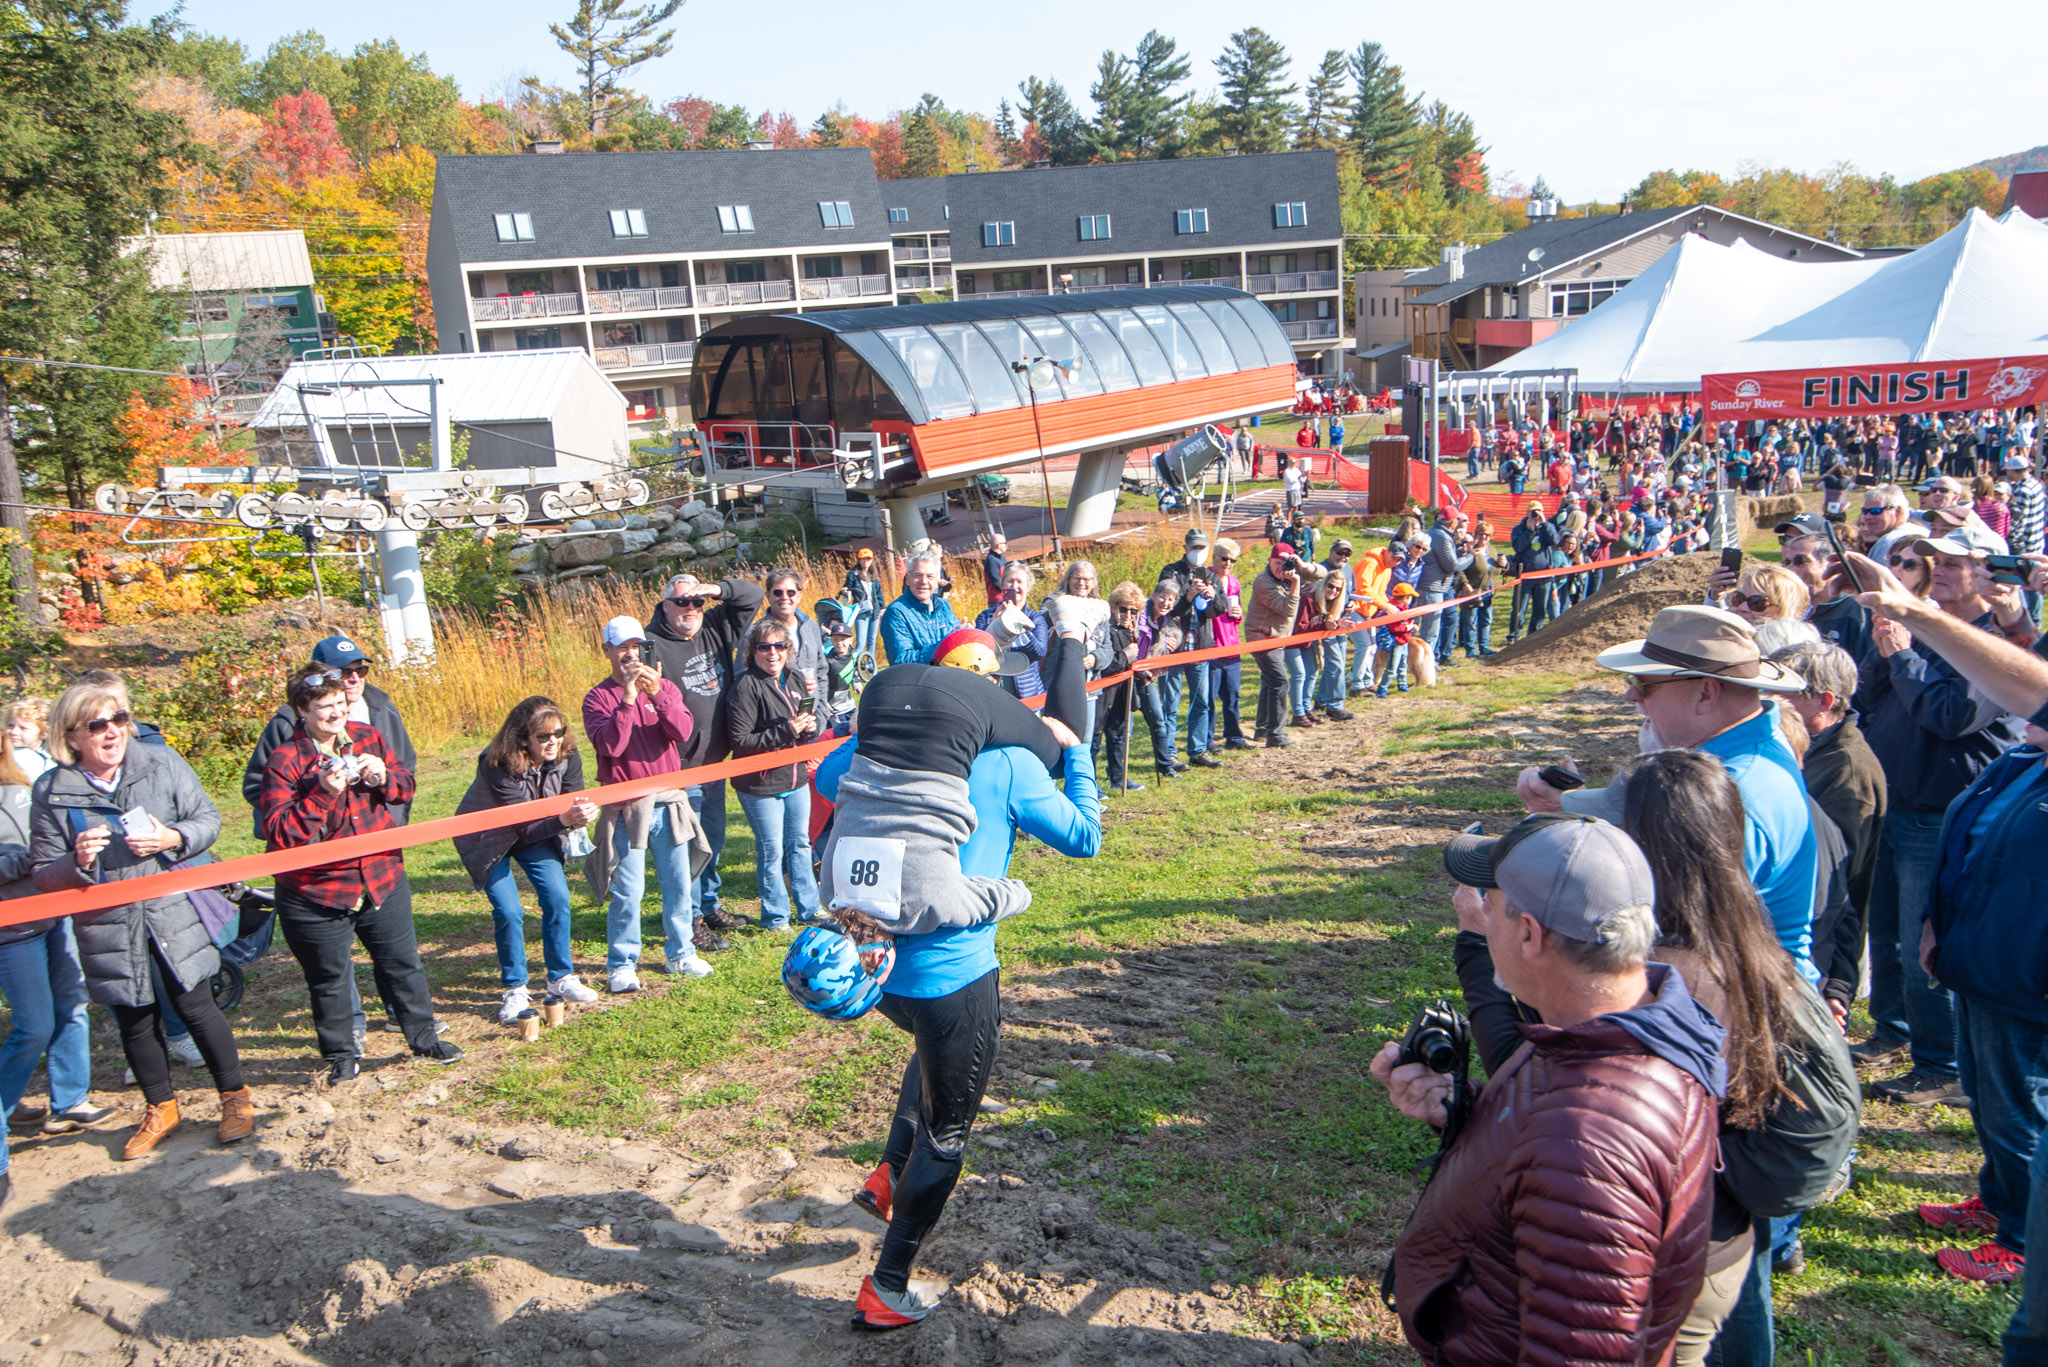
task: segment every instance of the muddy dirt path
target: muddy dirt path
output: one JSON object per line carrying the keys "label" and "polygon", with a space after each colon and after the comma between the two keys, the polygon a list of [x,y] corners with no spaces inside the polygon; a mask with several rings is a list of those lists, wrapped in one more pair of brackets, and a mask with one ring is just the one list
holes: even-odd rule
{"label": "muddy dirt path", "polygon": [[[511,1367],[515,1364],[930,1364],[1309,1364],[1309,1349],[1265,1335],[1246,1276],[1259,1270],[1224,1244],[1172,1229],[1144,1232],[1100,1216],[1083,1167],[1044,1126],[990,1126],[971,1141],[968,1175],[926,1248],[918,1274],[952,1286],[945,1305],[920,1328],[872,1339],[848,1331],[851,1300],[876,1253],[882,1228],[849,1201],[865,1170],[833,1152],[717,1143],[686,1125],[659,1142],[487,1123],[453,1111],[451,1083],[395,1060],[331,1092],[258,1083],[259,1131],[234,1150],[212,1144],[214,1110],[200,1074],[179,1073],[186,1128],[138,1164],[114,1162],[137,1101],[103,1132],[14,1144],[14,1192],[0,1224],[0,1364],[245,1367],[290,1363]],[[1466,739],[1436,752],[1423,739],[1393,760],[1378,757],[1388,737],[1430,715],[1430,697],[1300,733],[1299,748],[1234,757],[1236,778],[1330,792],[1403,781],[1422,794],[1357,809],[1310,832],[1274,831],[1304,856],[1362,868],[1441,840],[1474,816],[1458,796],[1432,802],[1430,792],[1494,793],[1513,766],[1572,750],[1602,773],[1633,746],[1633,721],[1598,684],[1475,724],[1495,741],[1475,747],[1461,709],[1444,706],[1444,731]],[[1005,980],[1005,1048],[991,1092],[990,1113],[1051,1091],[1050,1065],[1156,1052],[1233,988],[1228,955],[1194,940]],[[1314,999],[1343,1002],[1345,957],[1369,948],[1334,926],[1321,935],[1301,988]]]}

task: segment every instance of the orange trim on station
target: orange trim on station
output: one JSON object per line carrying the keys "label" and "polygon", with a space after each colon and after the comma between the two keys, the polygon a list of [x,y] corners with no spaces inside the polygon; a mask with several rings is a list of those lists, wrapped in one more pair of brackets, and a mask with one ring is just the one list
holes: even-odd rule
{"label": "orange trim on station", "polygon": [[[1295,401],[1295,367],[1278,365],[1255,370],[1069,399],[1041,400],[1036,411],[1048,453],[1078,449],[1122,437],[1151,437],[1193,424],[1199,416],[1236,410],[1248,413],[1287,407]],[[1000,460],[1028,458],[1039,449],[1030,406],[991,413],[936,421],[910,428],[910,443],[920,471],[928,475]]]}

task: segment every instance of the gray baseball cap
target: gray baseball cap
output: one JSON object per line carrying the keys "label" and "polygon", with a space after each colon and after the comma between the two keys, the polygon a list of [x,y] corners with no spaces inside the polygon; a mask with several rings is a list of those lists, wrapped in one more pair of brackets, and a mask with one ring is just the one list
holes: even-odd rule
{"label": "gray baseball cap", "polygon": [[1645,856],[1631,838],[1619,828],[1591,817],[1566,813],[1546,813],[1530,816],[1499,838],[1470,832],[1453,838],[1443,853],[1446,869],[1461,883],[1482,889],[1501,888],[1514,908],[1561,934],[1580,941],[1601,942],[1598,925],[1624,909],[1654,906],[1654,880]]}

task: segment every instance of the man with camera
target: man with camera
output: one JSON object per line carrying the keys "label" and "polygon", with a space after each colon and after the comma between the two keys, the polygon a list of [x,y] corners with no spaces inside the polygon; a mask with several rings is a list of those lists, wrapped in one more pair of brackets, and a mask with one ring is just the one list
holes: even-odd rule
{"label": "man with camera", "polygon": [[[1174,594],[1173,619],[1179,630],[1179,650],[1201,650],[1215,647],[1214,619],[1224,611],[1224,598],[1210,560],[1209,537],[1199,528],[1191,528],[1184,537],[1184,556],[1162,568],[1155,590],[1171,587]],[[1178,714],[1183,692],[1187,698],[1187,735],[1190,764],[1201,767],[1218,768],[1222,763],[1210,754],[1212,697],[1208,662],[1202,660],[1161,671],[1156,684],[1168,744],[1165,760],[1175,771],[1187,767],[1173,760]]]}
{"label": "man with camera", "polygon": [[1400,1111],[1444,1131],[1439,1162],[1393,1252],[1390,1294],[1410,1343],[1430,1365],[1541,1360],[1656,1362],[1667,1352],[1701,1287],[1709,1238],[1719,1099],[1727,1086],[1720,1024],[1691,998],[1678,972],[1647,960],[1655,935],[1653,875],[1639,848],[1619,829],[1591,818],[1553,815],[1530,817],[1503,837],[1458,836],[1444,852],[1466,914],[1482,914],[1498,980],[1545,1022],[1521,1026],[1526,1041],[1466,1104],[1469,1039],[1461,1016],[1425,1013],[1405,1043],[1389,1043],[1370,1065]]}
{"label": "man with camera", "polygon": [[[1244,627],[1244,640],[1248,643],[1290,636],[1299,610],[1305,579],[1318,583],[1328,574],[1320,564],[1303,559],[1292,546],[1284,542],[1274,545],[1267,565],[1253,581]],[[1295,744],[1285,734],[1290,708],[1283,651],[1269,648],[1252,653],[1260,674],[1260,689],[1256,710],[1256,739],[1263,738],[1269,748],[1283,748]]]}

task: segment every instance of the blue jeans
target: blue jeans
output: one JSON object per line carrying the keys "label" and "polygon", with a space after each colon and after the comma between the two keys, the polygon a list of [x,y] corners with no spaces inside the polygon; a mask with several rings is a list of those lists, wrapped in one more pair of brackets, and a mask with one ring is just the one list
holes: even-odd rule
{"label": "blue jeans", "polygon": [[1306,714],[1309,703],[1310,649],[1301,647],[1286,647],[1285,652],[1288,675],[1288,694],[1290,717],[1300,717]]}
{"label": "blue jeans", "polygon": [[[2020,1303],[2004,1334],[2003,1361],[2006,1367],[2048,1367],[2048,1276],[2023,1276]],[[2036,1143],[2028,1169],[2026,1220],[2048,1230],[2048,1144]]]}
{"label": "blue jeans", "polygon": [[1407,683],[1408,657],[1408,644],[1396,641],[1386,650],[1378,677],[1377,687],[1382,693],[1393,683],[1405,689]]}
{"label": "blue jeans", "polygon": [[1374,638],[1373,628],[1350,633],[1347,638],[1350,661],[1347,673],[1347,688],[1352,691],[1363,691],[1371,686]]}
{"label": "blue jeans", "polygon": [[1735,1307],[1730,1311],[1706,1357],[1707,1367],[1771,1367],[1775,1357],[1771,1268],[1772,1220],[1759,1217],[1753,1223],[1755,1247],[1749,1274]]}
{"label": "blue jeans", "polygon": [[1146,724],[1152,743],[1156,771],[1165,772],[1171,770],[1174,760],[1174,747],[1170,722],[1164,714],[1160,696],[1162,681],[1140,675],[1143,682],[1136,695],[1136,705]]}
{"label": "blue jeans", "polygon": [[1184,691],[1188,701],[1187,724],[1188,747],[1190,756],[1206,752],[1211,738],[1211,704],[1208,662],[1199,662],[1175,667],[1162,673],[1159,682],[1161,715],[1166,729],[1168,754],[1172,754],[1176,748],[1178,710]]}
{"label": "blue jeans", "polygon": [[1490,591],[1473,602],[1464,605],[1460,610],[1458,644],[1470,655],[1476,655],[1490,649],[1493,624],[1493,609],[1494,595]]}
{"label": "blue jeans", "polygon": [[[1245,739],[1240,714],[1241,660],[1232,656],[1210,662],[1212,713],[1212,748],[1219,734],[1223,740]],[[1097,700],[1100,695],[1090,694],[1091,729]]]}
{"label": "blue jeans", "polygon": [[1971,1098],[1971,1111],[1984,1157],[1979,1174],[1979,1194],[1988,1210],[1999,1220],[1996,1242],[2018,1254],[2026,1255],[2032,1168],[2044,1129],[2048,1129],[2048,1026],[2011,1015],[1981,1000],[1960,994],[1955,1000],[1961,1082]]}
{"label": "blue jeans", "polygon": [[722,879],[719,868],[726,839],[727,823],[726,780],[721,779],[686,789],[709,844],[711,857],[696,879],[699,915],[707,915],[719,910]]}
{"label": "blue jeans", "polygon": [[607,902],[607,970],[631,966],[638,963],[642,945],[641,922],[647,864],[651,854],[661,891],[661,918],[667,959],[677,959],[693,953],[691,930],[696,897],[690,874],[688,846],[677,842],[665,807],[657,806],[648,833],[647,848],[632,850],[624,821],[614,821],[611,832],[613,863]]}
{"label": "blue jeans", "polygon": [[[855,649],[857,654],[873,655],[879,612],[864,610],[859,612],[854,619]],[[724,780],[719,780],[721,787]]]}
{"label": "blue jeans", "polygon": [[1926,905],[1938,854],[1941,812],[1890,811],[1885,820],[1868,912],[1872,983],[1870,1006],[1877,1037],[1889,1041],[1910,1040],[1913,1068],[1944,1079],[1958,1076],[1954,996],[1932,984],[1918,962],[1923,909]]}
{"label": "blue jeans", "polygon": [[566,872],[559,854],[552,843],[509,852],[488,871],[481,887],[492,908],[497,957],[504,988],[524,986],[529,980],[523,920],[524,912],[513,870],[515,861],[526,874],[540,908],[542,949],[548,981],[567,977],[574,971],[570,945],[570,900]]}
{"label": "blue jeans", "polygon": [[[1450,660],[1451,632],[1447,628],[1446,611],[1439,611],[1415,619],[1416,634],[1434,653],[1440,663]],[[1451,590],[1447,586],[1425,591],[1417,601],[1417,607],[1440,603],[1451,596]]]}
{"label": "blue jeans", "polygon": [[773,795],[738,794],[739,801],[751,825],[756,843],[757,879],[761,902],[760,923],[766,929],[788,925],[792,889],[799,918],[808,922],[820,915],[819,892],[813,871],[809,827],[810,804],[808,786],[802,785],[786,793]]}
{"label": "blue jeans", "polygon": [[1329,708],[1341,707],[1345,698],[1345,682],[1347,670],[1347,636],[1332,636],[1319,643],[1322,662],[1315,699],[1317,704]]}
{"label": "blue jeans", "polygon": [[[71,920],[67,917],[45,933],[0,948],[0,992],[10,1009],[11,1029],[0,1049],[0,1117],[11,1113],[24,1097],[37,1066],[47,1054],[48,1090],[53,1113],[86,1105],[90,1080],[89,1004]],[[0,1172],[6,1172],[8,1159],[0,1152]]]}

